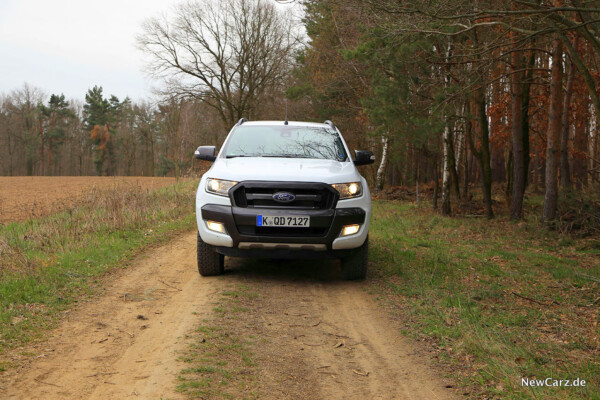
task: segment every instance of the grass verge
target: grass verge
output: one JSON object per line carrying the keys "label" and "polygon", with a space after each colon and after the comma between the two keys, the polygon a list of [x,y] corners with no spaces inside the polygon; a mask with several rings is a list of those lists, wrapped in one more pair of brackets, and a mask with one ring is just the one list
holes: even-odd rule
{"label": "grass verge", "polygon": [[74,207],[64,212],[37,219],[0,226],[0,353],[39,338],[54,325],[60,312],[94,292],[101,276],[137,253],[145,246],[166,240],[178,232],[192,228],[194,223],[193,205],[194,185],[192,181],[184,181],[173,186],[151,191],[135,185],[107,190],[95,190]]}
{"label": "grass verge", "polygon": [[213,399],[257,399],[258,381],[253,351],[255,339],[252,335],[238,329],[233,329],[233,321],[244,317],[249,307],[258,294],[247,285],[237,284],[229,289],[221,291],[213,309],[213,318],[205,321],[194,333],[186,338],[190,344],[178,359],[185,364],[178,377],[179,383],[177,387],[178,392],[185,394],[186,398]]}
{"label": "grass verge", "polygon": [[[491,221],[475,218],[445,218],[403,202],[377,201],[373,203],[373,217],[371,229],[371,261],[375,271],[376,286],[382,288],[381,295],[395,306],[405,323],[405,333],[421,341],[427,341],[442,362],[452,367],[466,395],[471,398],[540,399],[600,399],[600,248],[598,240],[573,240],[542,229],[536,221],[514,224],[501,218]],[[586,380],[586,387],[522,387],[522,378]]]}

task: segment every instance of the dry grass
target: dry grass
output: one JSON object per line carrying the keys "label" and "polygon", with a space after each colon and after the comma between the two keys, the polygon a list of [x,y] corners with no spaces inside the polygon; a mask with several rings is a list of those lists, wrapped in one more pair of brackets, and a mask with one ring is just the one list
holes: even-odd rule
{"label": "dry grass", "polygon": [[194,204],[195,180],[188,180],[172,186],[153,191],[136,184],[122,185],[109,189],[93,189],[58,214],[8,224],[0,227],[0,349],[22,344],[41,335],[52,323],[56,314],[95,289],[99,277],[147,244],[163,240],[184,229],[189,229],[194,223]]}
{"label": "dry grass", "polygon": [[245,316],[249,309],[255,307],[253,300],[259,296],[253,289],[245,285],[238,284],[215,295],[214,316],[192,334],[186,336],[188,347],[180,356],[178,360],[186,364],[178,376],[179,383],[176,389],[190,399],[256,399],[260,398],[257,392],[259,387],[258,382],[257,365],[255,361],[254,349],[257,340],[249,331],[248,326],[244,323],[245,329],[235,325],[235,321]]}
{"label": "dry grass", "polygon": [[[501,217],[489,222],[482,218],[441,217],[428,209],[418,209],[410,204],[399,202],[375,202],[371,229],[372,249],[371,257],[377,276],[376,283],[385,288],[384,295],[400,313],[406,332],[420,341],[443,363],[448,364],[469,398],[554,399],[599,399],[600,345],[600,252],[595,238],[577,239],[545,229],[538,220],[534,219],[515,224]],[[521,386],[521,378],[552,378],[559,379],[585,379],[588,383],[587,388],[526,388]]]}
{"label": "dry grass", "polygon": [[63,212],[47,217],[30,219],[24,222],[8,224],[0,228],[0,276],[13,273],[27,274],[49,262],[58,254],[82,247],[90,244],[91,236],[101,233],[111,233],[126,229],[138,229],[163,220],[169,220],[185,212],[191,212],[193,205],[193,189],[189,183],[183,183],[166,189],[150,190],[139,184],[134,183],[112,187],[111,189],[93,188],[73,204],[65,203]]}

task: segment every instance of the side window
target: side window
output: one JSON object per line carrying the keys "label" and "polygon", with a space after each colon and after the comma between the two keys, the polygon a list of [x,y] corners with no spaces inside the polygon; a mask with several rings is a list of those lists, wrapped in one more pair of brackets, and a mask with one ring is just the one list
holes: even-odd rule
{"label": "side window", "polygon": [[345,151],[341,138],[338,136],[335,141],[336,155],[339,161],[342,161],[346,159]]}

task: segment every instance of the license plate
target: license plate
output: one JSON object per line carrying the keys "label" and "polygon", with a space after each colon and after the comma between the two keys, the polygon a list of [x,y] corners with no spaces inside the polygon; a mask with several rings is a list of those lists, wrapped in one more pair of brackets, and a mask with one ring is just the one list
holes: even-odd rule
{"label": "license plate", "polygon": [[310,217],[298,216],[268,216],[258,215],[256,224],[257,226],[276,227],[310,227]]}

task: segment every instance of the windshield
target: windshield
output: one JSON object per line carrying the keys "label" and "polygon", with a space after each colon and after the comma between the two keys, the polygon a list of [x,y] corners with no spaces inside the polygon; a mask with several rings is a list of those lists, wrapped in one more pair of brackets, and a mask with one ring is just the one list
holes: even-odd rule
{"label": "windshield", "polygon": [[282,126],[241,126],[235,129],[227,143],[223,153],[226,158],[245,157],[274,157],[297,158],[326,159],[341,161],[346,160],[347,156],[340,137],[336,131],[320,127],[290,126],[280,125]]}

